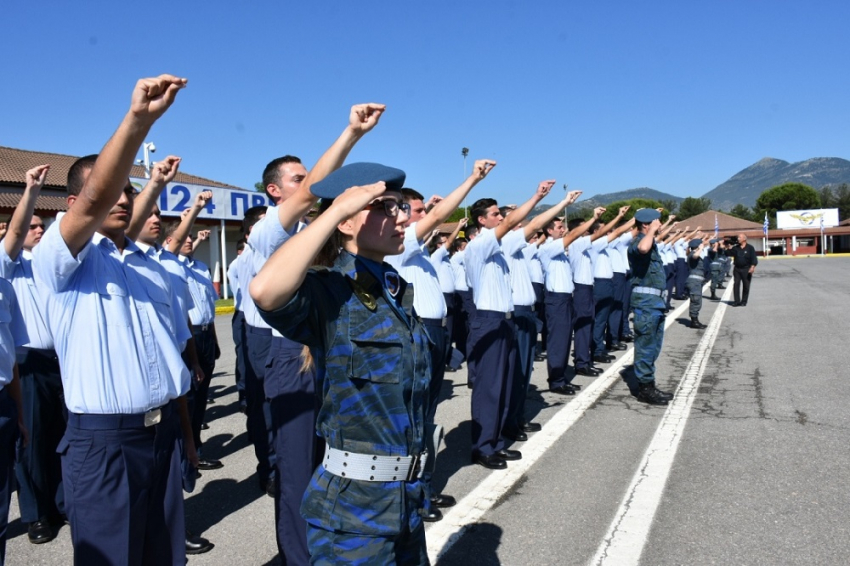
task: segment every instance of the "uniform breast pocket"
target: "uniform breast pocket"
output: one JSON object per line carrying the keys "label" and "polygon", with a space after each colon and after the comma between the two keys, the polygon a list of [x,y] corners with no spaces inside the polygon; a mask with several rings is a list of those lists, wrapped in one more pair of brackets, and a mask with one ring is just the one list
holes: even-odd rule
{"label": "uniform breast pocket", "polygon": [[99,273],[97,280],[97,290],[104,315],[105,323],[109,326],[129,327],[131,323],[130,304],[130,299],[126,284],[123,280],[116,277],[110,277],[110,273]]}
{"label": "uniform breast pocket", "polygon": [[402,357],[403,353],[403,347],[402,338],[391,318],[377,315],[358,317],[359,313],[351,312],[349,335],[351,350],[349,365],[349,373],[351,377],[378,383],[396,383],[400,381],[403,365]]}

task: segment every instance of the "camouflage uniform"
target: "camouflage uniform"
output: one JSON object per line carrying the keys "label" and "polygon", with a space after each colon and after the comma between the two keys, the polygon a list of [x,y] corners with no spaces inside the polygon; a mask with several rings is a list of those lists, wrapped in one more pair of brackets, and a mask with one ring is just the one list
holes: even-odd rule
{"label": "camouflage uniform", "polygon": [[[406,284],[392,268],[344,252],[330,270],[311,270],[290,303],[275,311],[261,313],[268,323],[288,338],[306,344],[314,351],[322,392],[322,403],[317,422],[318,435],[324,437],[329,447],[364,454],[383,456],[417,455],[425,450],[424,433],[429,390],[430,368],[429,341],[421,324],[404,309],[412,304],[412,290],[405,296]],[[424,506],[424,483],[415,477],[412,481],[365,481],[336,476],[320,465],[313,475],[302,502],[301,513],[308,524],[308,543],[313,564],[428,564],[424,529],[418,510]]]}
{"label": "camouflage uniform", "polygon": [[[655,363],[660,353],[664,331],[666,299],[662,294],[666,287],[666,275],[663,263],[656,244],[654,242],[650,253],[642,254],[637,249],[640,242],[647,235],[639,233],[628,247],[628,257],[632,275],[630,283],[632,289],[631,300],[631,307],[634,312],[634,330],[635,338],[634,367],[637,380],[642,383],[650,383],[655,381]],[[640,288],[658,290],[658,295],[639,291]]]}
{"label": "camouflage uniform", "polygon": [[709,250],[708,255],[710,262],[711,282],[710,287],[712,295],[715,295],[715,291],[722,286],[723,279],[724,259],[722,255],[722,251]]}
{"label": "camouflage uniform", "polygon": [[689,314],[692,319],[698,318],[702,304],[702,287],[704,283],[705,275],[702,258],[699,257],[693,258],[694,249],[689,249],[689,254],[687,260],[689,270],[689,274],[687,280],[687,287],[690,299],[689,310]]}

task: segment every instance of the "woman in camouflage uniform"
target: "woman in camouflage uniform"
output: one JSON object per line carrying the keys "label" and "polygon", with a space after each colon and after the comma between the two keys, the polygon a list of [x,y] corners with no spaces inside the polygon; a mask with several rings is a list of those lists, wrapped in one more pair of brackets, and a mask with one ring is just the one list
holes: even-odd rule
{"label": "woman in camouflage uniform", "polygon": [[[425,456],[424,428],[430,371],[428,335],[411,313],[412,291],[382,257],[401,253],[408,208],[400,198],[404,172],[375,164],[350,164],[311,187],[312,193],[325,199],[319,218],[284,244],[265,265],[252,284],[251,293],[267,322],[285,336],[308,346],[313,351],[322,388],[322,403],[317,422],[318,434],[327,440],[326,454],[307,488],[301,510],[308,524],[308,544],[313,564],[428,564],[424,530],[418,510],[423,506],[425,495],[421,474]],[[329,269],[309,269],[315,257],[328,252],[335,257]]]}

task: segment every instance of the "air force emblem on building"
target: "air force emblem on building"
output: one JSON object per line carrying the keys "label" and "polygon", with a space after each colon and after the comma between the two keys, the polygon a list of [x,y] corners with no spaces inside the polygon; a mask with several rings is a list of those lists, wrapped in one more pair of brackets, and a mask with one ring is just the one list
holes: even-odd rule
{"label": "air force emblem on building", "polygon": [[790,214],[791,217],[799,221],[801,225],[808,226],[813,226],[818,220],[824,216],[823,212],[820,213],[804,212],[800,214]]}

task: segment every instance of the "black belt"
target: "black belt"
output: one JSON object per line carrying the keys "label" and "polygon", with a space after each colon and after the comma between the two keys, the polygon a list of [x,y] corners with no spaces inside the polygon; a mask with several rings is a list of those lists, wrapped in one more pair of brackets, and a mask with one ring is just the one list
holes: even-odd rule
{"label": "black belt", "polygon": [[161,407],[143,413],[131,414],[84,414],[68,413],[68,425],[75,428],[86,430],[140,429],[152,426],[166,421],[173,414],[176,402],[172,400]]}
{"label": "black belt", "polygon": [[213,323],[208,323],[206,324],[196,325],[192,325],[192,331],[195,332],[205,332],[211,329],[213,325]]}
{"label": "black belt", "polygon": [[566,292],[562,292],[548,291],[547,289],[546,294],[555,297],[571,297],[573,293]]}
{"label": "black belt", "polygon": [[534,307],[532,306],[518,305],[514,305],[514,312],[517,313],[534,313]]}
{"label": "black belt", "polygon": [[437,327],[439,328],[447,326],[447,320],[445,317],[437,319],[431,318],[420,318],[420,320],[424,326],[431,327]]}
{"label": "black belt", "polygon": [[476,309],[474,316],[478,316],[482,318],[504,319],[508,320],[512,318],[513,314],[512,312],[505,312],[495,311]]}

